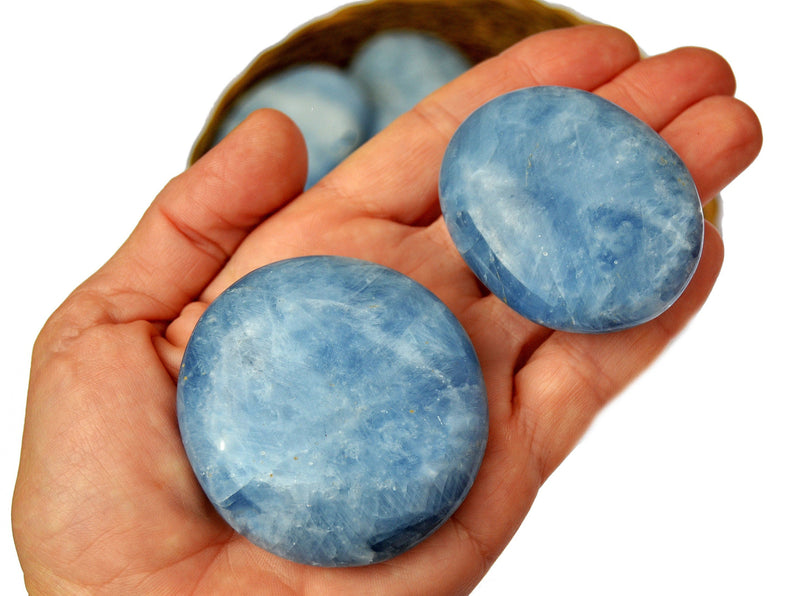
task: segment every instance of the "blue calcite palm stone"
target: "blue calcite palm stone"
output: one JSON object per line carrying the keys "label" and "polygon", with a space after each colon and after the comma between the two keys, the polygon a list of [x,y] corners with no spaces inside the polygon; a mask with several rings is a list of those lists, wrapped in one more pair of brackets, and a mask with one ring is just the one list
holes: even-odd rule
{"label": "blue calcite palm stone", "polygon": [[242,278],[211,304],[198,323],[187,346],[179,376],[177,400],[179,427],[189,460],[207,496],[227,522],[256,545],[295,562],[321,566],[357,566],[386,560],[414,546],[438,528],[458,507],[470,489],[482,459],[487,437],[487,402],[481,370],[470,340],[452,313],[429,291],[396,271],[359,260],[336,257],[303,257],[270,264]]}
{"label": "blue calcite palm stone", "polygon": [[638,325],[663,313],[683,292],[698,265],[703,239],[703,214],[697,191],[686,167],[667,143],[645,123],[600,96],[570,88],[543,86],[518,90],[501,96],[476,109],[457,130],[446,151],[440,173],[440,203],[449,232],[467,264],[490,291],[527,318],[553,329],[590,333],[613,331]]}
{"label": "blue calcite palm stone", "polygon": [[362,88],[344,71],[331,65],[319,63],[310,63],[292,67],[274,76],[263,79],[241,95],[231,107],[219,126],[216,137],[217,143],[256,109],[271,108],[283,112],[293,120],[303,134],[308,154],[308,172],[306,188],[310,188],[342,161],[368,138],[372,117],[372,108]]}
{"label": "blue calcite palm stone", "polygon": [[360,82],[366,91],[375,110],[370,135],[376,134],[399,116],[413,107],[423,98],[469,69],[470,64],[466,57],[454,46],[432,35],[418,31],[397,29],[384,31],[369,38],[356,52],[348,68],[353,77]]}

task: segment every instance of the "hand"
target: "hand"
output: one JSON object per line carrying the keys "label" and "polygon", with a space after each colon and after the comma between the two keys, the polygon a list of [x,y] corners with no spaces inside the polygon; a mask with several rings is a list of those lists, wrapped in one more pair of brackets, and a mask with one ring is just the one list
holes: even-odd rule
{"label": "hand", "polygon": [[[31,592],[350,594],[416,594],[423,585],[428,595],[470,592],[515,533],[542,483],[567,455],[601,407],[643,370],[698,310],[710,292],[722,262],[722,239],[709,224],[700,267],[680,300],[662,316],[642,326],[609,335],[557,333],[531,323],[482,290],[452,245],[437,208],[437,171],[446,143],[460,121],[479,105],[506,90],[538,84],[558,84],[592,90],[636,114],[661,133],[687,163],[704,201],[711,198],[755,158],[762,140],[753,111],[732,97],[735,79],[725,61],[707,50],[683,49],[642,60],[632,39],[616,29],[591,26],[542,33],[479,65],[432,96],[377,136],[314,188],[302,195],[306,156],[298,130],[282,114],[267,110],[257,112],[196,164],[165,186],[119,253],[71,295],[46,324],[35,346],[20,466],[12,512],[15,541]],[[472,338],[483,368],[490,401],[490,437],[482,468],[465,503],[442,528],[416,548],[386,563],[361,568],[325,569],[297,565],[260,550],[231,530],[208,504],[190,468],[179,437],[175,411],[175,377],[189,334],[206,305],[232,282],[258,266],[284,258],[309,254],[335,254],[363,258],[397,269],[427,286],[453,310]]]}

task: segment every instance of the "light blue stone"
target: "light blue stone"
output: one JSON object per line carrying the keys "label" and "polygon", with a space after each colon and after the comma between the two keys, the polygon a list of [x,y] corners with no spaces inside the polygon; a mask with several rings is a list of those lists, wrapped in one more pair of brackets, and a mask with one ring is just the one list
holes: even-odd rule
{"label": "light blue stone", "polygon": [[470,340],[452,313],[429,291],[396,271],[359,260],[336,257],[306,257],[282,261],[256,270],[232,286],[210,305],[193,332],[180,369],[177,400],[179,426],[188,457],[208,498],[232,527],[262,548],[294,561],[319,566],[356,566],[382,561],[405,551],[427,537],[455,511],[470,489],[480,464],[487,439],[487,402],[481,371]]}
{"label": "light blue stone", "polygon": [[367,139],[372,118],[372,108],[362,88],[342,70],[328,64],[312,63],[292,67],[276,75],[264,79],[243,93],[232,106],[220,124],[216,137],[217,143],[255,110],[263,108],[272,108],[283,112],[293,120],[303,134],[308,152],[308,173],[306,189],[311,187],[335,167]]}
{"label": "light blue stone", "polygon": [[475,111],[457,130],[446,151],[440,173],[440,197],[444,218],[453,240],[469,266],[490,291],[528,318],[550,328],[580,332],[604,332],[627,328],[648,321],[665,311],[683,292],[698,265],[703,237],[703,215],[696,188],[685,165],[667,143],[641,120],[594,94],[570,88],[544,86],[518,90],[494,99]]}
{"label": "light blue stone", "polygon": [[405,30],[388,30],[372,36],[355,54],[349,67],[352,74],[368,92],[375,111],[371,134],[376,134],[399,116],[415,106],[423,98],[469,69],[471,64],[455,47],[431,35],[417,31]]}

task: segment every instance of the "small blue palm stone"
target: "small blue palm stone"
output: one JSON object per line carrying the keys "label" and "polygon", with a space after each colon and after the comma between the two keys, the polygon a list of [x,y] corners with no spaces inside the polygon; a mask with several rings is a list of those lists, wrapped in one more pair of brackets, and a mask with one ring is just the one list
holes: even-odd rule
{"label": "small blue palm stone", "polygon": [[283,112],[293,120],[303,134],[308,154],[308,175],[305,189],[311,187],[341,162],[367,139],[372,118],[372,108],[362,88],[345,72],[331,65],[319,63],[311,63],[292,67],[276,75],[261,80],[239,97],[222,120],[216,136],[217,143],[254,111],[263,108],[272,108]]}
{"label": "small blue palm stone", "polygon": [[413,547],[439,527],[462,502],[476,477],[487,439],[487,403],[481,371],[470,340],[452,313],[429,291],[396,271],[359,260],[336,257],[304,257],[271,264],[240,279],[209,306],[193,332],[180,369],[177,401],[179,426],[189,460],[207,496],[228,524],[256,544],[289,560],[319,566],[356,566],[383,561]]}
{"label": "small blue palm stone", "polygon": [[381,32],[369,38],[353,57],[349,69],[353,77],[359,81],[368,93],[375,110],[371,134],[376,134],[399,116],[413,107],[423,98],[469,69],[471,64],[457,48],[432,35],[418,31],[400,29]]}
{"label": "small blue palm stone", "polygon": [[553,329],[591,333],[624,329],[652,319],[666,310],[684,290],[697,267],[703,239],[703,215],[697,191],[688,170],[668,144],[644,122],[599,96],[575,89],[544,86],[518,90],[498,97],[476,110],[457,130],[446,151],[440,173],[440,197],[443,214],[451,236],[468,265],[489,290],[527,318]]}

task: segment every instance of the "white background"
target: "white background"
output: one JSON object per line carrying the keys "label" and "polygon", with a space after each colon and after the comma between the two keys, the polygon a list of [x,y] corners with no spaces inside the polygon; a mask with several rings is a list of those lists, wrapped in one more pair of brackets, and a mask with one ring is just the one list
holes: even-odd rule
{"label": "white background", "polygon": [[[705,310],[657,363],[604,412],[570,458],[544,486],[522,528],[475,593],[482,595],[507,594],[799,594],[800,555],[798,389],[797,229],[800,219],[797,197],[797,95],[793,96],[798,57],[790,15],[775,2],[743,5],[706,0],[674,0],[656,5],[638,0],[576,0],[568,4],[582,14],[629,31],[651,55],[681,45],[703,45],[721,52],[739,75],[739,96],[760,113],[766,142],[757,162],[724,192],[726,264]],[[0,11],[0,62],[2,73],[0,148],[2,293],[3,338],[0,357],[4,386],[0,424],[0,566],[4,594],[24,593],[8,520],[22,428],[31,344],[48,314],[119,246],[157,191],[184,167],[188,151],[211,106],[227,83],[257,54],[301,24],[338,6],[337,0],[191,2],[166,0],[117,3],[81,0],[33,2],[4,4]]]}

